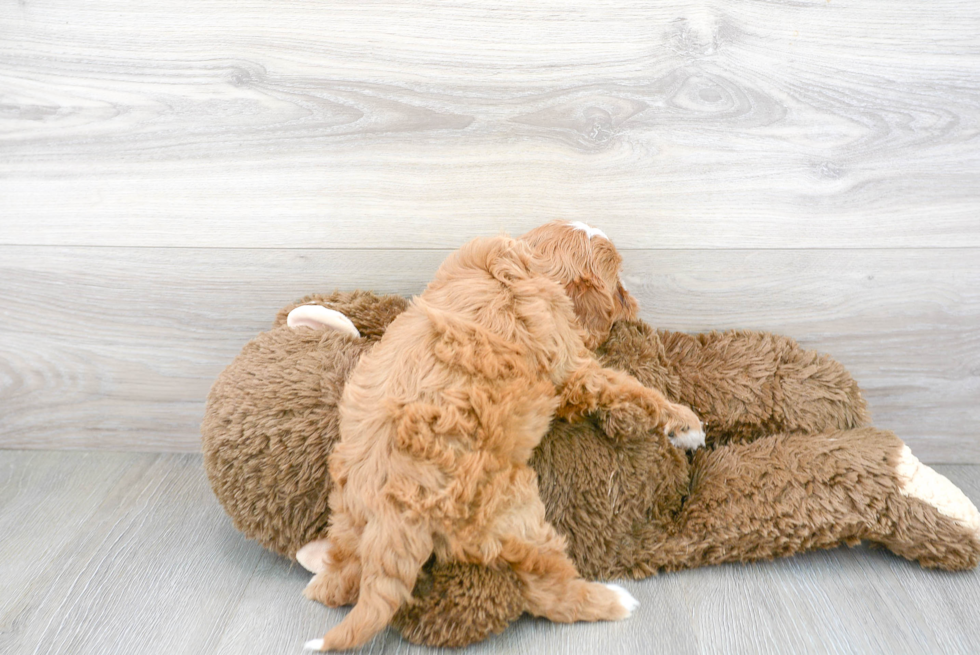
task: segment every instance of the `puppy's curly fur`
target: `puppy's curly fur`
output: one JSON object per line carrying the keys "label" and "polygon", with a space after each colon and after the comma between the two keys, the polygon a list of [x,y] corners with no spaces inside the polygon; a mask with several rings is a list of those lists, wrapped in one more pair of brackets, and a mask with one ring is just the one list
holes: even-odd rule
{"label": "puppy's curly fur", "polygon": [[526,463],[555,415],[571,417],[619,403],[640,406],[664,432],[700,432],[700,422],[688,408],[668,402],[659,392],[644,387],[629,375],[602,367],[588,347],[603,342],[615,320],[635,318],[636,305],[619,283],[620,258],[607,238],[554,221],[517,240],[504,236],[473,240],[447,259],[423,294],[392,322],[379,344],[362,358],[347,383],[339,408],[341,440],[329,459],[335,489],[330,498],[332,518],[324,570],[307,586],[307,596],[333,606],[357,602],[346,618],[315,645],[324,651],[360,646],[385,627],[410,596],[420,569],[433,553],[438,560],[510,567],[521,579],[527,610],[555,621],[619,620],[629,614],[627,598],[613,588],[583,580],[566,554],[564,541],[546,520],[534,472]]}

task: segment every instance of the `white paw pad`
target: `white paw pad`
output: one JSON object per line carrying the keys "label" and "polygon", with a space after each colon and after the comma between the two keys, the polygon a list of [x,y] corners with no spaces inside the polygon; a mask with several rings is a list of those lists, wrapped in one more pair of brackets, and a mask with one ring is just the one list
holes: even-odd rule
{"label": "white paw pad", "polygon": [[327,568],[330,558],[330,549],[328,539],[320,539],[308,543],[296,552],[295,557],[298,563],[311,573],[319,573]]}
{"label": "white paw pad", "polygon": [[308,641],[304,645],[304,650],[322,651],[323,647],[324,640],[322,638]]}
{"label": "white paw pad", "polygon": [[359,332],[352,322],[341,312],[318,305],[302,305],[293,309],[287,316],[287,326],[294,329],[301,327],[316,329],[331,329],[354,336],[359,337]]}
{"label": "white paw pad", "polygon": [[912,453],[908,447],[904,446],[901,452],[896,472],[900,481],[902,494],[919,499],[933,506],[942,514],[955,520],[967,529],[980,535],[980,513],[968,497],[949,480],[929,467],[922,464]]}
{"label": "white paw pad", "polygon": [[630,615],[639,606],[639,602],[624,588],[618,585],[612,584],[604,584],[607,588],[615,592],[619,598],[620,603]]}
{"label": "white paw pad", "polygon": [[668,437],[671,443],[676,447],[688,450],[695,450],[705,446],[705,433],[699,429],[695,429],[684,432],[680,432]]}

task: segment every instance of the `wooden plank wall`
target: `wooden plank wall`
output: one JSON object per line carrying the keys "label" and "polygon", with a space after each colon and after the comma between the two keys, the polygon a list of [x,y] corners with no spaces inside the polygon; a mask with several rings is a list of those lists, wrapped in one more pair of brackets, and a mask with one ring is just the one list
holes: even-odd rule
{"label": "wooden plank wall", "polygon": [[162,0],[151,5],[114,0],[0,0],[0,447],[195,450],[208,384],[249,338],[268,325],[278,307],[307,292],[359,287],[408,295],[421,289],[445,254],[472,236],[505,230],[516,233],[556,216],[600,225],[625,252],[626,280],[644,306],[644,318],[661,327],[693,331],[741,327],[784,332],[845,362],[867,390],[877,424],[897,431],[926,462],[980,462],[980,4],[966,0],[919,3],[886,0],[591,2],[340,2],[333,0]]}

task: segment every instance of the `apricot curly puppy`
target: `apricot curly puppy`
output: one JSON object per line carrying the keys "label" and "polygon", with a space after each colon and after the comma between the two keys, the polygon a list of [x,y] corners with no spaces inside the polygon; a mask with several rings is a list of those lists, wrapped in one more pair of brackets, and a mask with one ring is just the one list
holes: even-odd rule
{"label": "apricot curly puppy", "polygon": [[614,620],[626,618],[637,603],[624,589],[583,580],[566,554],[563,540],[546,520],[534,473],[526,463],[556,414],[567,416],[594,411],[599,404],[640,406],[667,433],[701,435],[701,423],[688,408],[674,404],[626,374],[602,368],[587,347],[603,341],[615,320],[634,317],[637,306],[619,282],[621,259],[605,235],[584,226],[553,221],[516,240],[505,236],[473,240],[447,259],[423,294],[393,321],[379,343],[361,359],[347,383],[339,408],[341,440],[330,457],[330,472],[336,485],[330,500],[332,523],[323,556],[325,568],[307,585],[306,596],[332,606],[357,603],[341,623],[307,648],[336,651],[362,645],[386,626],[398,608],[409,600],[419,571],[433,553],[438,559],[512,567],[523,582],[528,611],[558,622]]}

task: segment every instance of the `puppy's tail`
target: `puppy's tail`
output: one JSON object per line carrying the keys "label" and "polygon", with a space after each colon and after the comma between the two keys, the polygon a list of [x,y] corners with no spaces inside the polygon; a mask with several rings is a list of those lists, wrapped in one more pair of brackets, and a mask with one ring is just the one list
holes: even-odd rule
{"label": "puppy's tail", "polygon": [[357,603],[343,621],[328,632],[323,639],[309,642],[306,647],[316,650],[345,650],[363,645],[387,626],[398,609],[410,599],[419,572],[433,550],[432,535],[425,525],[409,524],[402,516],[388,516],[383,520],[375,519],[366,526],[359,547],[362,569],[360,588]]}

